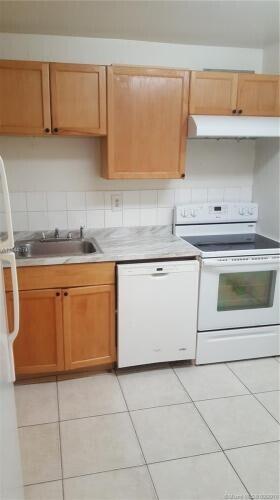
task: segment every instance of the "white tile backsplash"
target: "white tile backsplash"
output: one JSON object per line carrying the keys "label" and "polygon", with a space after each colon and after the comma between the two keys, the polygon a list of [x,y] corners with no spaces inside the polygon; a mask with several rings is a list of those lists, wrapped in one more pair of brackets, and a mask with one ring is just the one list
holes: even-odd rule
{"label": "white tile backsplash", "polygon": [[119,211],[105,210],[105,227],[119,227],[123,225],[123,212],[121,211]]}
{"label": "white tile backsplash", "polygon": [[12,216],[13,226],[14,231],[24,231],[29,229],[28,218],[28,213],[25,211],[21,212],[12,212]]}
{"label": "white tile backsplash", "polygon": [[140,211],[140,225],[143,226],[149,226],[156,225],[157,223],[157,208],[141,208]]}
{"label": "white tile backsplash", "polygon": [[54,228],[64,229],[68,228],[68,226],[67,211],[49,211],[48,214],[49,225],[49,229],[53,230]]}
{"label": "white tile backsplash", "polygon": [[66,192],[48,192],[47,195],[47,201],[48,211],[66,211],[67,209],[67,199]]}
{"label": "white tile backsplash", "polygon": [[191,199],[192,203],[206,203],[207,201],[207,189],[203,188],[195,188],[193,189],[192,190],[192,194]]}
{"label": "white tile backsplash", "polygon": [[22,192],[14,192],[10,193],[10,198],[11,208],[13,212],[22,212],[27,210],[27,204],[26,193]]}
{"label": "white tile backsplash", "polygon": [[86,206],[87,210],[89,210],[104,209],[105,203],[105,199],[104,192],[100,191],[94,191],[92,192],[86,192]]}
{"label": "white tile backsplash", "polygon": [[163,189],[165,190],[160,190],[156,193],[158,193],[158,207],[173,207],[175,199],[174,190],[167,190]]}
{"label": "white tile backsplash", "polygon": [[140,192],[138,191],[125,191],[122,193],[123,199],[123,205],[124,209],[135,208],[139,208],[140,202]]}
{"label": "white tile backsplash", "polygon": [[224,198],[224,192],[223,188],[211,188],[209,189],[208,190],[207,197],[207,201],[210,202],[222,202]]}
{"label": "white tile backsplash", "polygon": [[[251,187],[209,187],[209,188],[146,190],[71,192],[10,192],[14,230],[42,230],[58,228],[71,230],[76,229],[81,225],[93,228],[128,226],[164,225],[172,223],[172,210],[175,204],[232,201],[252,201],[252,191]],[[111,195],[119,195],[121,203],[119,209],[111,210]],[[0,194],[0,230],[5,230],[5,224]]]}
{"label": "white tile backsplash", "polygon": [[172,224],[173,210],[173,208],[165,208],[159,207],[157,210],[157,224],[160,225],[168,225]]}
{"label": "white tile backsplash", "polygon": [[224,201],[229,202],[238,202],[239,200],[240,188],[236,187],[231,187],[229,188],[225,188],[224,193]]}
{"label": "white tile backsplash", "polygon": [[79,228],[81,226],[86,226],[86,211],[80,210],[69,210],[68,213],[68,228],[72,230]]}
{"label": "white tile backsplash", "polygon": [[138,208],[134,209],[124,209],[123,214],[123,226],[127,227],[132,226],[139,226],[140,224],[140,209]]}
{"label": "white tile backsplash", "polygon": [[88,210],[86,213],[86,218],[87,222],[86,223],[87,227],[94,228],[104,228],[105,226],[105,212],[106,211],[98,209],[100,210]]}
{"label": "white tile backsplash", "polygon": [[79,211],[86,210],[86,196],[85,192],[67,192],[67,209],[70,210]]}
{"label": "white tile backsplash", "polygon": [[142,190],[144,191],[140,191],[140,207],[143,208],[147,209],[149,208],[153,208],[157,207],[157,191],[155,190]]}
{"label": "white tile backsplash", "polygon": [[30,213],[32,211],[36,212],[41,211],[46,211],[47,209],[47,197],[45,192],[28,192],[26,193],[27,199],[27,209]]}
{"label": "white tile backsplash", "polygon": [[46,212],[39,211],[29,212],[28,215],[29,224],[28,225],[28,229],[31,231],[36,231],[45,230],[49,229],[48,218],[48,213]]}
{"label": "white tile backsplash", "polygon": [[175,204],[181,204],[190,203],[191,201],[191,189],[176,189],[175,192]]}

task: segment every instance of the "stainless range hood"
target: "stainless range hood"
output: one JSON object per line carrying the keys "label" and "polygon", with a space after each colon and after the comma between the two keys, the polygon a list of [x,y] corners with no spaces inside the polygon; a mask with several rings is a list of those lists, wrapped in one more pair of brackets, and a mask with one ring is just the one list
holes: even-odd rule
{"label": "stainless range hood", "polygon": [[188,123],[188,138],[243,138],[280,137],[280,118],[276,117],[227,116],[201,115],[190,115]]}

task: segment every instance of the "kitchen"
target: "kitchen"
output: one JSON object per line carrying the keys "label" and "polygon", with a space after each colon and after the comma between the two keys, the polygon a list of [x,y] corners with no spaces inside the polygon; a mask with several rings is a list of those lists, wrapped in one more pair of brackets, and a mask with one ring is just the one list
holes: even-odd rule
{"label": "kitchen", "polygon": [[[17,419],[22,464],[13,455],[9,439],[16,440],[16,432],[3,433],[1,499],[94,499],[200,499],[279,494],[279,415],[279,69],[279,28],[274,24],[280,4],[254,1],[254,27],[249,34],[247,15],[253,2],[171,2],[138,2],[94,2],[71,2],[72,11],[62,2],[0,2],[0,33],[0,150],[8,181],[13,229],[0,248],[15,251],[2,255],[18,273],[12,273],[4,262],[7,313],[15,363]],[[11,227],[3,173],[0,224],[1,232]],[[242,17],[237,32],[224,31],[216,13],[224,19]],[[17,276],[19,293],[19,329],[17,333]],[[206,11],[216,30],[205,26]],[[13,406],[13,395],[7,396],[5,407]],[[161,7],[163,18],[151,24],[156,15]],[[25,486],[15,492],[16,479]],[[199,19],[200,30],[191,29]],[[170,28],[163,22],[172,17]]]}

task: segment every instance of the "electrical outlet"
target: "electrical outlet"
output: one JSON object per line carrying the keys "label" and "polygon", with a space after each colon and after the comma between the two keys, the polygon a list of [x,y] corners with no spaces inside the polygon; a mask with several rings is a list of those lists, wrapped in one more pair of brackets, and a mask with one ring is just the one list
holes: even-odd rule
{"label": "electrical outlet", "polygon": [[111,207],[112,211],[117,211],[122,210],[122,194],[120,193],[115,193],[111,195]]}

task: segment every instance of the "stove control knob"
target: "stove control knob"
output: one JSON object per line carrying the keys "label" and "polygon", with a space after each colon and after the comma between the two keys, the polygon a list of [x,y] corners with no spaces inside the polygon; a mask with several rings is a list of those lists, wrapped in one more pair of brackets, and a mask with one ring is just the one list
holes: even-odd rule
{"label": "stove control knob", "polygon": [[181,212],[181,217],[185,218],[186,216],[187,218],[187,214],[185,209],[182,209]]}
{"label": "stove control knob", "polygon": [[191,217],[196,217],[196,210],[191,210],[191,214],[190,212]]}
{"label": "stove control knob", "polygon": [[242,216],[245,215],[245,209],[244,208],[240,208],[239,210],[239,214]]}
{"label": "stove control knob", "polygon": [[248,209],[248,214],[250,215],[254,215],[254,209],[250,208],[252,209]]}

